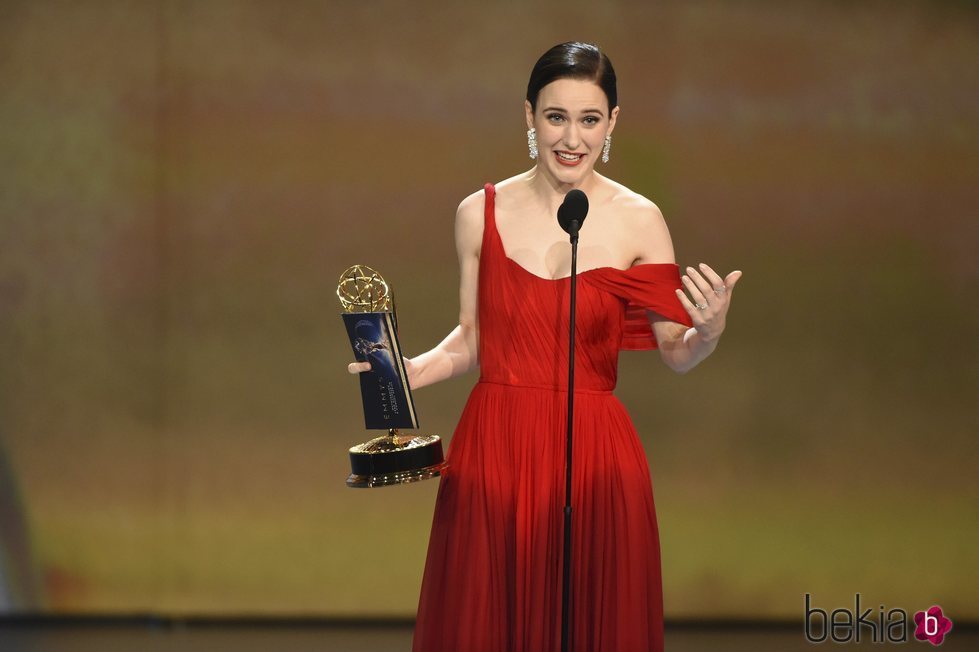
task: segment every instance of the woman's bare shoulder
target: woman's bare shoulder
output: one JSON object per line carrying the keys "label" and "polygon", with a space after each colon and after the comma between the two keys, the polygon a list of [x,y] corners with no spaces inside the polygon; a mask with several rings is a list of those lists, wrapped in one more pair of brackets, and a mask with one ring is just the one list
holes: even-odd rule
{"label": "woman's bare shoulder", "polygon": [[664,219],[662,213],[655,202],[617,182],[604,178],[610,197],[609,203],[617,215],[621,216],[633,226],[643,226],[647,227],[663,223]]}
{"label": "woman's bare shoulder", "polygon": [[470,217],[474,214],[481,215],[482,209],[485,203],[486,194],[485,189],[481,188],[466,197],[460,202],[457,211],[457,217],[461,215],[466,218]]}
{"label": "woman's bare shoulder", "polygon": [[638,245],[636,260],[640,262],[672,262],[674,258],[672,243],[664,216],[654,201],[620,184],[606,180],[610,182],[611,197],[610,204],[624,231],[629,237],[629,241]]}
{"label": "woman's bare shoulder", "polygon": [[455,220],[455,229],[457,245],[460,252],[479,253],[482,239],[484,219],[483,218],[483,210],[486,198],[485,189],[480,189],[463,199],[457,208]]}

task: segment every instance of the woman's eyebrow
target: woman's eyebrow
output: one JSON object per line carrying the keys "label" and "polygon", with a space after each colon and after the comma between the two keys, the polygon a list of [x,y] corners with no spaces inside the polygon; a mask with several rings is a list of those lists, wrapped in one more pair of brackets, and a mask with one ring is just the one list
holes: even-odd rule
{"label": "woman's eyebrow", "polygon": [[[567,113],[567,110],[560,107],[547,107],[542,110],[542,112],[554,111],[563,113]],[[595,113],[601,115],[605,115],[600,109],[596,108],[588,108],[583,110],[582,109],[582,113]]]}

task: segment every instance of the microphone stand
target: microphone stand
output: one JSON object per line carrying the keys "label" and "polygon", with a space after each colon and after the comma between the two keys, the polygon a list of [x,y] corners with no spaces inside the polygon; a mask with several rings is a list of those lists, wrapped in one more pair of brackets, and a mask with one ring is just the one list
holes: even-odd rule
{"label": "microphone stand", "polygon": [[566,483],[565,487],[566,499],[564,510],[564,544],[562,594],[562,625],[561,652],[568,652],[570,643],[570,617],[569,613],[571,561],[572,489],[572,444],[574,404],[574,363],[575,341],[576,289],[576,264],[579,222],[575,220],[571,222],[570,241],[572,249],[570,285],[569,367],[568,376],[568,403],[566,457]]}

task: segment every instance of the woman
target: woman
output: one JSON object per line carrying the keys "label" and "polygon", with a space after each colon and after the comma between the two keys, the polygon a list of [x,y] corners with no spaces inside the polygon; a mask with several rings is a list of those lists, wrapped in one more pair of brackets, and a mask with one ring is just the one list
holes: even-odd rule
{"label": "woman", "polygon": [[[681,281],[665,220],[652,202],[594,171],[599,158],[607,161],[618,114],[615,76],[610,60],[593,45],[567,42],[545,52],[532,71],[525,104],[529,152],[537,164],[530,170],[467,197],[456,212],[456,241],[461,271],[459,324],[437,347],[407,362],[411,387],[422,387],[482,367],[446,454],[450,467],[440,482],[415,631],[414,652],[546,651],[559,649],[562,576],[570,246],[555,217],[567,191],[578,187],[588,195],[591,210],[580,232],[578,266],[572,544],[571,640],[574,650],[621,652],[663,649],[659,543],[649,472],[643,448],[624,408],[613,395],[619,350],[659,348],[664,363],[682,374],[697,365],[717,347],[739,270],[722,278],[707,265],[688,269]],[[368,370],[368,363],[352,363],[352,374]]]}

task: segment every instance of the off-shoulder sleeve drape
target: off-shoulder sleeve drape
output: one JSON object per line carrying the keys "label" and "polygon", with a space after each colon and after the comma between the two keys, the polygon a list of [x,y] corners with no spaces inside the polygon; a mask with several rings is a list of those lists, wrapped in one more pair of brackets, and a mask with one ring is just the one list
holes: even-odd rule
{"label": "off-shoulder sleeve drape", "polygon": [[587,275],[580,277],[595,286],[619,297],[627,302],[621,350],[643,350],[656,349],[658,345],[645,310],[650,310],[671,321],[692,327],[692,321],[674,291],[681,287],[679,269],[676,264],[669,263],[640,264],[626,270],[603,268],[592,270]]}

